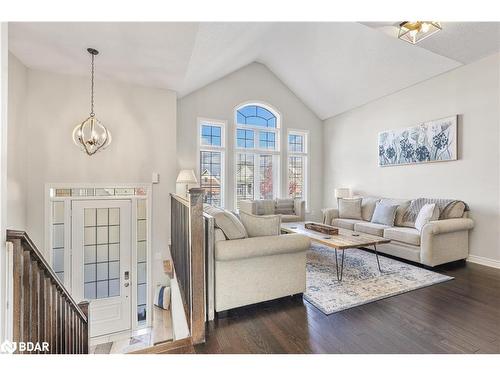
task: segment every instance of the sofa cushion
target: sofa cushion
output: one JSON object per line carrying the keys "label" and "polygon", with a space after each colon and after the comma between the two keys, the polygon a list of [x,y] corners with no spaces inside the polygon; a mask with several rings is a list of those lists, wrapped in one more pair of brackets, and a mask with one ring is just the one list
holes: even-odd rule
{"label": "sofa cushion", "polygon": [[389,226],[393,226],[395,221],[396,211],[399,205],[390,205],[386,203],[381,202],[377,202],[371,221],[372,223],[381,224]]}
{"label": "sofa cushion", "polygon": [[248,234],[248,237],[253,237],[272,236],[279,235],[281,230],[281,215],[266,215],[262,216],[249,214],[245,212],[240,212],[240,219]]}
{"label": "sofa cushion", "polygon": [[294,222],[301,221],[301,217],[297,215],[292,215],[284,214],[282,215],[281,216],[281,221],[284,222]]}
{"label": "sofa cushion", "polygon": [[415,228],[420,231],[421,231],[424,226],[429,222],[431,221],[438,220],[439,216],[439,209],[434,202],[431,204],[425,204],[420,210],[415,221]]}
{"label": "sofa cushion", "polygon": [[362,198],[339,198],[338,201],[339,218],[346,219],[355,219],[362,220],[361,209]]}
{"label": "sofa cushion", "polygon": [[274,209],[274,213],[278,214],[289,215],[293,215],[294,213],[294,200],[292,199],[276,199]]}
{"label": "sofa cushion", "polygon": [[385,203],[391,205],[398,205],[398,207],[396,211],[396,214],[394,224],[396,226],[408,226],[413,227],[413,224],[409,225],[405,225],[404,222],[403,218],[406,211],[409,207],[411,202],[411,200],[401,199],[383,198],[380,202]]}
{"label": "sofa cushion", "polygon": [[421,239],[420,233],[417,229],[413,228],[399,227],[393,227],[391,228],[387,228],[384,230],[383,237],[393,240],[417,246],[420,246],[420,237]]}
{"label": "sofa cushion", "polygon": [[256,205],[256,215],[271,215],[275,213],[275,204],[274,200],[257,200],[255,201]]}
{"label": "sofa cushion", "polygon": [[308,237],[300,234],[288,234],[279,236],[265,237],[258,237],[242,239],[230,241],[220,241],[215,244],[215,257],[216,261],[226,261],[282,254],[301,252],[309,250],[311,242]]}
{"label": "sofa cushion", "polygon": [[447,206],[441,213],[440,215],[440,219],[462,218],[466,207],[464,202],[462,201],[455,201]]}
{"label": "sofa cushion", "polygon": [[225,210],[212,206],[208,204],[204,204],[203,207],[205,212],[210,216],[214,217],[215,221],[215,225],[223,231],[227,239],[231,240],[244,238],[248,237],[247,231],[242,223],[234,214],[227,210]]}
{"label": "sofa cushion", "polygon": [[335,218],[331,221],[331,225],[335,227],[351,230],[354,230],[354,225],[357,223],[362,223],[363,221],[362,220],[354,219],[345,219]]}
{"label": "sofa cushion", "polygon": [[359,222],[355,224],[354,225],[354,230],[360,232],[369,234],[382,237],[384,232],[384,229],[389,228],[390,228],[390,226],[382,224],[367,222]]}
{"label": "sofa cushion", "polygon": [[381,198],[371,197],[364,197],[363,196],[361,205],[362,215],[362,219],[365,221],[371,221],[375,208],[376,204],[380,199]]}

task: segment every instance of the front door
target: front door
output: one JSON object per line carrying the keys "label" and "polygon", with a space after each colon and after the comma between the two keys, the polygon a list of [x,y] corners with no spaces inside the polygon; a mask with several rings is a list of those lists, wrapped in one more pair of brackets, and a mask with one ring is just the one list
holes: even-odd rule
{"label": "front door", "polygon": [[90,315],[90,338],[130,329],[131,325],[130,269],[131,243],[131,200],[82,200],[72,202],[72,291],[77,301],[84,300],[90,301],[89,311]]}

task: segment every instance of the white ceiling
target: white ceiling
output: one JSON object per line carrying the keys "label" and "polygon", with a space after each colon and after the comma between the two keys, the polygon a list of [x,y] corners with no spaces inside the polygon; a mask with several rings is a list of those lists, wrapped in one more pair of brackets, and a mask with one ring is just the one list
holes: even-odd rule
{"label": "white ceiling", "polygon": [[500,23],[443,23],[443,31],[414,46],[397,39],[395,22],[331,23],[166,23],[9,23],[9,49],[29,68],[78,75],[89,75],[89,60],[85,50],[89,45],[101,51],[96,61],[96,77],[105,79],[136,83],[141,85],[176,90],[181,97],[254,61],[265,64],[307,105],[322,119],[327,118],[417,83],[500,50]]}

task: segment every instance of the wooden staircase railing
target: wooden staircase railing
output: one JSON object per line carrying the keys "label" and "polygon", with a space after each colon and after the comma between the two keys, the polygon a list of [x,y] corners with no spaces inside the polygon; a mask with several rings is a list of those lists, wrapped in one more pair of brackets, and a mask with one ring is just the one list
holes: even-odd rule
{"label": "wooden staircase railing", "polygon": [[192,341],[194,345],[205,342],[205,262],[203,208],[203,196],[204,190],[199,188],[191,188],[189,192],[187,199],[171,193],[171,251],[175,273],[183,301]]}
{"label": "wooden staircase railing", "polygon": [[22,231],[7,230],[7,241],[13,243],[13,307],[13,342],[48,343],[48,350],[37,352],[41,354],[49,353],[60,354],[88,354],[88,302],[76,303],[27,234]]}

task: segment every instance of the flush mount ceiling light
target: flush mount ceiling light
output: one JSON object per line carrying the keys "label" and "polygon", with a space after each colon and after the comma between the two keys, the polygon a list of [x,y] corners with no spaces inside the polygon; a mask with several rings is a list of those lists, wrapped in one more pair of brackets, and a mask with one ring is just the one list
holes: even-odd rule
{"label": "flush mount ceiling light", "polygon": [[405,21],[399,24],[399,31],[398,38],[410,43],[415,44],[430,36],[443,29],[440,22],[432,21]]}
{"label": "flush mount ceiling light", "polygon": [[73,131],[73,139],[74,143],[90,156],[107,147],[111,142],[111,134],[107,128],[95,117],[94,108],[94,57],[99,53],[96,49],[88,48],[87,50],[91,57],[91,95],[90,102],[91,104],[89,117],[85,119],[82,123],[76,126]]}

